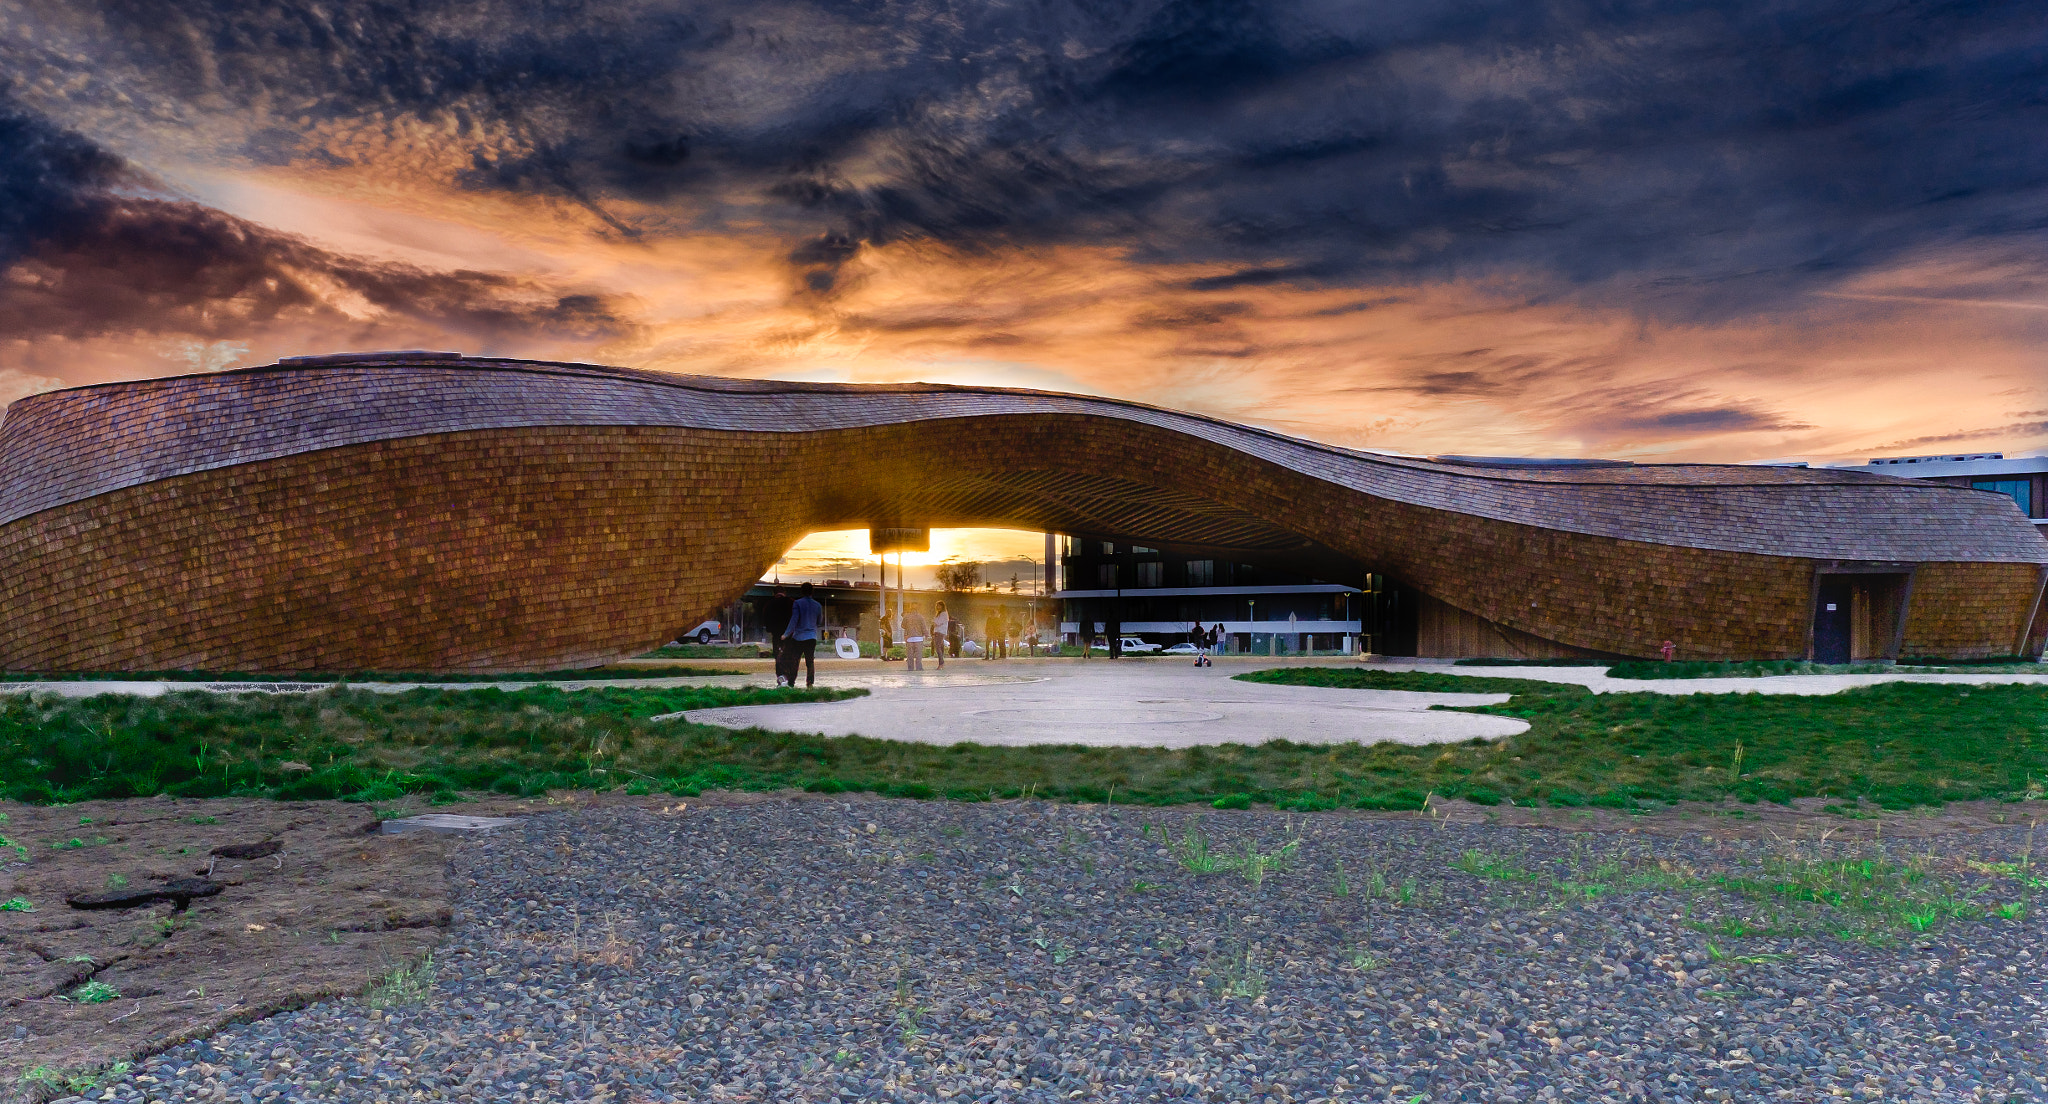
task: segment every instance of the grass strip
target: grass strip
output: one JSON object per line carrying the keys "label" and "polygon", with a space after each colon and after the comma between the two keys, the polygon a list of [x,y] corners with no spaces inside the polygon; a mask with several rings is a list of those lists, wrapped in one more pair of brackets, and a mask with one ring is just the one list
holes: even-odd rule
{"label": "grass strip", "polygon": [[50,672],[0,671],[0,682],[93,681],[226,682],[486,683],[539,682],[718,676],[735,673],[729,670],[683,666],[652,668],[586,668],[536,672],[495,672],[450,671],[432,672],[363,671],[219,672],[179,670],[116,672]]}
{"label": "grass strip", "polygon": [[113,694],[74,700],[46,694],[0,696],[0,797],[42,803],[169,794],[184,796],[248,795],[296,799],[390,800],[408,793],[446,795],[469,789],[530,795],[560,788],[645,788],[689,792],[707,787],[759,788],[802,777],[773,738],[740,738],[748,750],[737,752],[728,730],[650,718],[688,710],[740,705],[834,700],[863,695],[867,691],[748,688],[444,690],[416,689],[393,694],[338,686],[308,694],[169,693],[155,698]]}
{"label": "grass strip", "polygon": [[1456,659],[1452,666],[1504,667],[1605,667],[1619,661],[1603,659],[1562,658],[1525,659],[1517,658],[1509,659],[1477,658]]}
{"label": "grass strip", "polygon": [[0,796],[37,803],[167,793],[387,800],[408,792],[452,796],[463,790],[531,794],[564,787],[687,793],[704,789],[848,791],[971,800],[1031,795],[1053,799],[1244,807],[1420,809],[1429,793],[1481,802],[1629,808],[1651,801],[1774,800],[1823,795],[1897,808],[1962,799],[2040,797],[2048,770],[2048,687],[1888,684],[1824,696],[1595,694],[1567,684],[1350,668],[1290,668],[1239,676],[1253,681],[1400,690],[1509,693],[1509,702],[1471,711],[1527,719],[1530,731],[1504,740],[1440,745],[1271,743],[1180,748],[948,746],[719,728],[651,717],[716,706],[833,700],[848,692],[753,688],[418,690],[389,695],[340,686],[305,695],[0,696]]}
{"label": "grass strip", "polygon": [[2048,667],[2019,657],[2005,657],[1980,661],[1923,660],[1896,664],[1884,663],[1820,664],[1795,660],[1773,661],[1652,661],[1634,660],[1614,663],[1606,673],[1612,678],[1641,680],[1779,676],[1783,675],[1897,673],[2048,673]]}
{"label": "grass strip", "polygon": [[1532,728],[1510,739],[1390,753],[1388,781],[1478,802],[1626,807],[1643,801],[1785,801],[1800,797],[1861,798],[1890,809],[1985,798],[2016,799],[2042,795],[2048,769],[2048,686],[1887,683],[1828,695],[1594,693],[1572,684],[1352,668],[1288,668],[1246,673],[1241,680],[1280,684],[1441,692],[1509,693],[1512,700],[1499,706],[1464,707],[1467,711],[1525,719]]}

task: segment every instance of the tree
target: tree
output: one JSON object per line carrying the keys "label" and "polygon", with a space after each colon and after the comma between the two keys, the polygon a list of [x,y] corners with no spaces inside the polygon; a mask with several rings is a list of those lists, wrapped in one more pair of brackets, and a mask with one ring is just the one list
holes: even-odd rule
{"label": "tree", "polygon": [[981,563],[969,561],[967,562],[949,562],[938,565],[935,572],[938,583],[946,592],[962,592],[974,589],[981,581]]}
{"label": "tree", "polygon": [[1018,574],[1013,573],[1009,581],[1008,588],[1010,592],[1014,594],[1019,592],[1020,586],[1020,579]]}

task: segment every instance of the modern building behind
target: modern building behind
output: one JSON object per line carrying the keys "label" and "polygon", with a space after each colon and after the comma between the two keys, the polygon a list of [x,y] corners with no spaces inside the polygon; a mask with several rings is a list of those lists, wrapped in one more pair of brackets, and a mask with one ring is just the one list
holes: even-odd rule
{"label": "modern building behind", "polygon": [[1847,466],[1854,470],[1899,477],[1915,478],[2002,494],[2012,499],[2037,528],[2048,533],[2048,455],[2007,458],[2001,452],[1874,458],[1868,464]]}
{"label": "modern building behind", "polygon": [[1363,589],[1226,559],[1180,554],[1126,542],[1061,537],[1059,557],[1062,587],[1052,595],[1059,604],[1061,640],[1074,644],[1121,635],[1169,645],[1190,640],[1196,623],[1208,629],[1223,625],[1232,652],[1352,650],[1372,625],[1373,585]]}

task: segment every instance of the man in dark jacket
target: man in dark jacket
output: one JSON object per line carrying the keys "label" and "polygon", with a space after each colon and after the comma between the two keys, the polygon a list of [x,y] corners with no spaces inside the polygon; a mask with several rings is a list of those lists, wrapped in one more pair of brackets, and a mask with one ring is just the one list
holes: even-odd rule
{"label": "man in dark jacket", "polygon": [[814,584],[807,582],[801,585],[799,596],[792,606],[789,620],[785,629],[788,672],[788,684],[793,686],[800,661],[805,667],[807,689],[815,683],[815,651],[823,621],[823,607],[813,596]]}
{"label": "man in dark jacket", "polygon": [[783,686],[793,683],[794,673],[785,654],[784,633],[792,612],[792,603],[784,588],[778,585],[762,611],[763,619],[769,638],[776,677],[776,685]]}

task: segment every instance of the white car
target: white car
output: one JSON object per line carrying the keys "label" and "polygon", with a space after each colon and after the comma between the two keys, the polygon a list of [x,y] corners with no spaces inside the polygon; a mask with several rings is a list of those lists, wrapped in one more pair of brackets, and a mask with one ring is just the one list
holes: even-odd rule
{"label": "white car", "polygon": [[1203,650],[1193,643],[1183,642],[1165,648],[1161,654],[1166,655],[1201,655]]}
{"label": "white car", "polygon": [[712,643],[714,639],[723,635],[722,622],[715,620],[707,620],[678,635],[677,640],[671,643],[679,644],[689,642],[705,645]]}
{"label": "white car", "polygon": [[[1162,645],[1151,643],[1135,637],[1124,636],[1119,638],[1120,642],[1120,652],[1126,654],[1148,654],[1162,651]],[[1104,643],[1098,643],[1091,646],[1094,651],[1108,651],[1108,646]]]}

